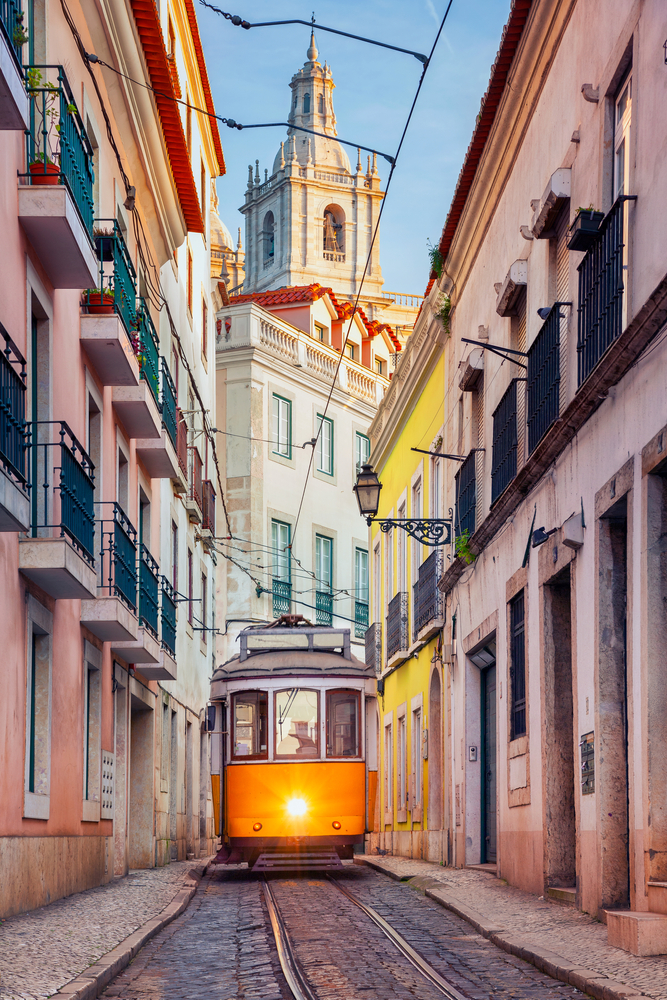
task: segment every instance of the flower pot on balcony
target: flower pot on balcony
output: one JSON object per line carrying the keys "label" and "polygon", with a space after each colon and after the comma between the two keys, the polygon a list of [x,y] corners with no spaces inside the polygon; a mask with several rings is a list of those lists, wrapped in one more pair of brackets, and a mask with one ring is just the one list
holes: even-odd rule
{"label": "flower pot on balcony", "polygon": [[58,164],[51,162],[44,163],[40,161],[36,161],[29,165],[29,170],[31,177],[31,185],[58,185],[60,182],[60,168]]}
{"label": "flower pot on balcony", "polygon": [[600,226],[604,217],[604,213],[588,209],[580,209],[570,227],[568,233],[568,249],[576,251],[587,251],[596,240]]}
{"label": "flower pot on balcony", "polygon": [[88,292],[86,303],[89,313],[97,315],[102,314],[113,314],[114,310],[114,298],[112,294],[106,292],[102,293],[98,291]]}

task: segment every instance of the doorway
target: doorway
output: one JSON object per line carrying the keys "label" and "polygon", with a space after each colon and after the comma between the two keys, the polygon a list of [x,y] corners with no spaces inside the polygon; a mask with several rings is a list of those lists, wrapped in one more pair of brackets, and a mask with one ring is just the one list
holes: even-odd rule
{"label": "doorway", "polygon": [[482,800],[481,847],[481,862],[495,864],[497,860],[497,803],[496,698],[496,668],[495,663],[481,672],[481,713],[482,753],[481,768],[482,780],[481,784]]}
{"label": "doorway", "polygon": [[436,668],[432,672],[429,693],[428,722],[428,805],[427,824],[429,830],[441,830],[443,826],[443,785],[442,762],[442,718],[441,685],[440,676]]}
{"label": "doorway", "polygon": [[154,739],[153,712],[150,707],[135,694],[131,692],[130,741],[129,824],[128,864],[130,868],[146,868],[153,867],[153,802],[154,798],[153,775],[153,743]]}

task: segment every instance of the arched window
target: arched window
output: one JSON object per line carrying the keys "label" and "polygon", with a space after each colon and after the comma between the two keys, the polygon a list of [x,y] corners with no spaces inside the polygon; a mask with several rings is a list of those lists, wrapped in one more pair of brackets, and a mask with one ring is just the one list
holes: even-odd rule
{"label": "arched window", "polygon": [[324,115],[324,96],[321,92],[318,96],[318,111],[320,115]]}
{"label": "arched window", "polygon": [[341,254],[345,252],[344,237],[344,212],[337,206],[330,205],[324,210],[323,229],[323,249],[326,254]]}
{"label": "arched window", "polygon": [[262,234],[263,252],[263,257],[264,265],[267,266],[274,261],[274,232],[275,226],[273,213],[269,210],[264,218]]}
{"label": "arched window", "polygon": [[305,93],[303,100],[303,114],[310,114],[310,93]]}

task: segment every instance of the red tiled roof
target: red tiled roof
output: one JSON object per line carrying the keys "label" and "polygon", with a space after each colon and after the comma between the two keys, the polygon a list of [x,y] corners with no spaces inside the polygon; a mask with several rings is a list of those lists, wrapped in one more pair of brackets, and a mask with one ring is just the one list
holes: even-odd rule
{"label": "red tiled roof", "polygon": [[[194,46],[207,109],[211,116],[215,115],[215,111],[198,27],[193,0],[184,0]],[[217,119],[210,117],[209,121],[220,172],[218,176],[223,176],[226,172],[226,168]]]}
{"label": "red tiled roof", "polygon": [[170,69],[155,0],[130,0],[146,61],[165,140],[172,173],[188,231],[201,233],[205,231],[196,183],[193,174],[185,136],[178,106],[176,102]]}
{"label": "red tiled roof", "polygon": [[[444,261],[448,253],[458,226],[502,98],[512,62],[518,47],[529,15],[533,0],[514,0],[508,21],[504,28],[497,56],[492,69],[488,88],[482,100],[476,126],[466,154],[439,244],[440,252]],[[430,292],[436,275],[432,269],[426,295]]]}

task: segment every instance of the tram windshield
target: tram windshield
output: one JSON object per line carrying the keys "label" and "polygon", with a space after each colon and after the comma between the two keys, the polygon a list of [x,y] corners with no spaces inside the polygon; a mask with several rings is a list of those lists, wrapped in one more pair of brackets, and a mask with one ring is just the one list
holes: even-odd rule
{"label": "tram windshield", "polygon": [[319,713],[319,696],[317,691],[297,688],[277,692],[275,696],[275,757],[319,757],[318,717]]}
{"label": "tram windshield", "polygon": [[339,690],[327,692],[327,707],[326,720],[327,742],[327,757],[360,757],[359,697],[357,692],[351,691]]}
{"label": "tram windshield", "polygon": [[261,691],[245,692],[234,695],[234,722],[233,757],[268,757],[267,732],[268,698],[267,692]]}

